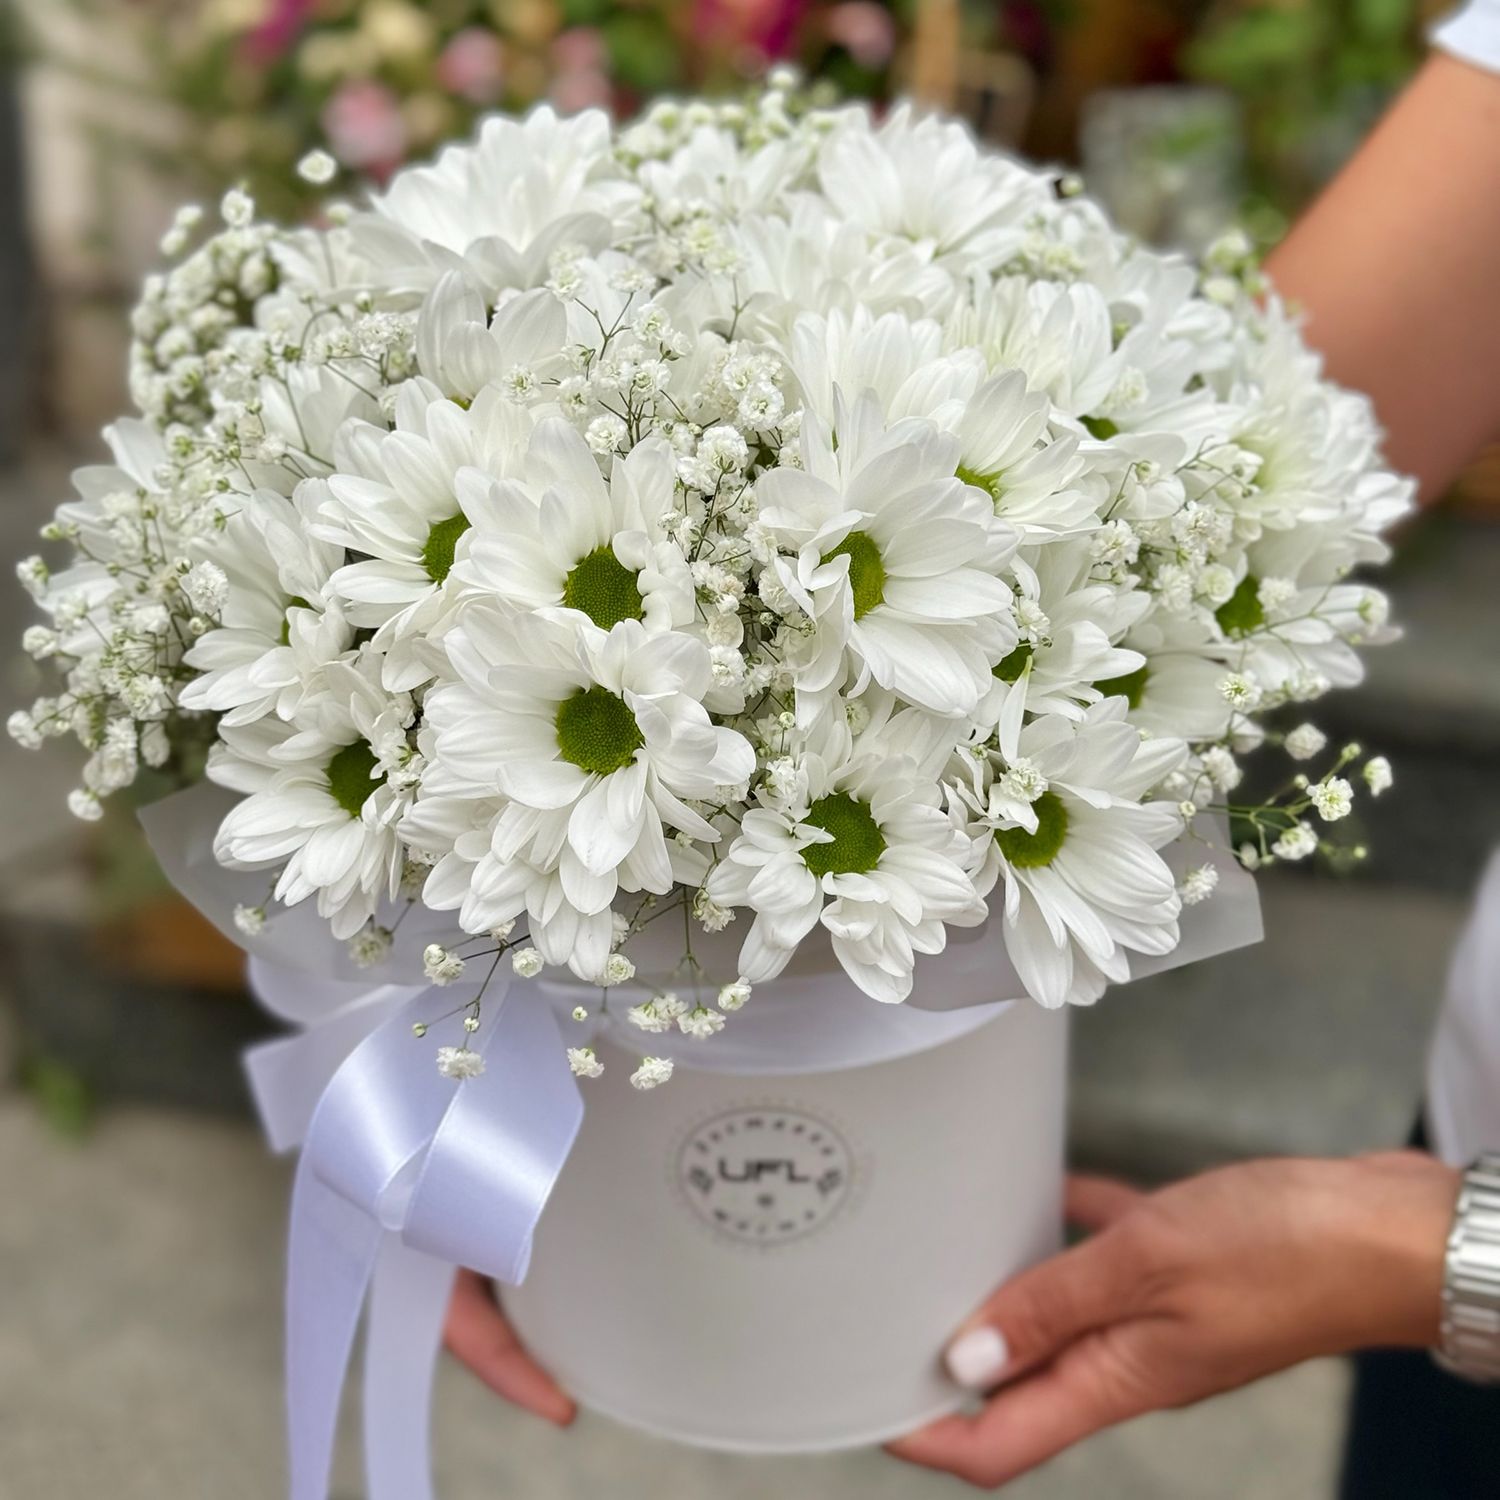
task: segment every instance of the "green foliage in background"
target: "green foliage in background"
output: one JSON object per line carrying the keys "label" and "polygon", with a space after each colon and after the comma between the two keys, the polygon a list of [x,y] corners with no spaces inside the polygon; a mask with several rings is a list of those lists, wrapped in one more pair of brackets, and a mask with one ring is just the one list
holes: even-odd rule
{"label": "green foliage in background", "polygon": [[1420,13],[1415,0],[1250,0],[1212,11],[1205,25],[1183,52],[1184,73],[1198,81],[1220,85],[1235,95],[1244,112],[1250,179],[1261,212],[1285,221],[1331,176],[1413,70],[1421,57]]}

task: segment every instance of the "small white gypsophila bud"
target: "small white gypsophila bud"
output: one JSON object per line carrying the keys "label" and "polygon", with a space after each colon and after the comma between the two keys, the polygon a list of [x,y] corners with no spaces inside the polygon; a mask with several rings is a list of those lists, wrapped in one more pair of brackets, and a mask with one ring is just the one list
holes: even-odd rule
{"label": "small white gypsophila bud", "polygon": [[1263,862],[1261,854],[1255,845],[1249,842],[1243,842],[1236,852],[1239,862],[1245,870],[1253,871],[1259,867]]}
{"label": "small white gypsophila bud", "polygon": [[1195,802],[1190,799],[1184,799],[1178,803],[1178,812],[1185,822],[1190,822],[1196,817],[1199,810]]}
{"label": "small white gypsophila bud", "polygon": [[858,698],[846,702],[845,707],[846,721],[851,732],[857,735],[863,732],[868,726],[871,720],[870,710],[867,704]]}
{"label": "small white gypsophila bud", "polygon": [[1242,770],[1231,751],[1223,746],[1212,746],[1203,752],[1201,759],[1203,770],[1216,789],[1226,792],[1234,789],[1242,779]]}
{"label": "small white gypsophila bud", "polygon": [[1235,591],[1236,581],[1233,572],[1225,565],[1214,563],[1206,566],[1199,572],[1197,580],[1197,592],[1215,607],[1226,604]]}
{"label": "small white gypsophila bud", "polygon": [[470,1014],[464,1018],[463,1027],[466,1033],[473,1034],[479,1030],[481,1023],[480,1017],[476,1014]]}
{"label": "small white gypsophila bud", "polygon": [[437,1057],[438,1071],[445,1077],[459,1081],[477,1077],[485,1071],[485,1064],[482,1055],[466,1047],[445,1046],[438,1049]]}
{"label": "small white gypsophila bud", "polygon": [[246,904],[239,904],[234,907],[233,918],[235,928],[245,936],[254,937],[263,932],[268,917],[264,905],[251,906]]}
{"label": "small white gypsophila bud", "polygon": [[715,1010],[711,1010],[700,1005],[687,1013],[678,1017],[678,1026],[682,1033],[696,1040],[707,1039],[723,1029],[726,1023],[724,1015]]}
{"label": "small white gypsophila bud", "polygon": [[589,1012],[585,1006],[580,1004],[573,1009],[571,1013],[571,1017],[575,1022],[582,1023],[587,1021],[589,1017]]}
{"label": "small white gypsophila bud", "polygon": [[1238,711],[1248,713],[1258,706],[1262,695],[1261,688],[1249,673],[1231,672],[1219,682],[1219,690],[1225,701]]}
{"label": "small white gypsophila bud", "polygon": [[1363,752],[1363,748],[1359,742],[1355,741],[1351,741],[1344,748],[1342,753],[1343,757],[1346,761],[1359,757]]}
{"label": "small white gypsophila bud", "polygon": [[90,822],[99,821],[103,815],[102,803],[97,793],[85,788],[79,788],[68,792],[67,805],[71,814],[80,820]]}
{"label": "small white gypsophila bud", "polygon": [[737,979],[735,982],[722,986],[718,994],[717,1003],[720,1009],[731,1014],[741,1009],[749,999],[752,993],[752,985],[743,979]]}
{"label": "small white gypsophila bud", "polygon": [[227,191],[220,202],[220,214],[225,224],[232,228],[243,228],[249,225],[254,216],[255,208],[254,200],[241,188],[234,188]]}
{"label": "small white gypsophila bud", "polygon": [[1023,757],[1017,757],[1008,767],[1000,779],[999,786],[1002,793],[1009,798],[1033,803],[1048,790],[1048,780],[1033,762]]}
{"label": "small white gypsophila bud", "polygon": [[464,971],[466,961],[440,944],[433,943],[426,946],[423,953],[423,974],[436,985],[445,986],[455,981]]}
{"label": "small white gypsophila bud", "polygon": [[652,1089],[668,1081],[673,1074],[673,1062],[671,1058],[645,1057],[630,1078],[631,1085],[640,1091]]}
{"label": "small white gypsophila bud", "polygon": [[1190,906],[1200,904],[1211,896],[1219,883],[1220,873],[1218,869],[1209,863],[1188,870],[1179,886],[1179,893],[1184,906]]}
{"label": "small white gypsophila bud", "polygon": [[692,915],[706,931],[716,933],[724,930],[735,918],[734,911],[715,902],[708,894],[706,889],[701,888],[694,893],[692,901]]}
{"label": "small white gypsophila bud", "polygon": [[383,962],[389,954],[392,946],[393,935],[387,928],[372,925],[355,934],[348,942],[347,948],[351,961],[360,968],[371,968]]}
{"label": "small white gypsophila bud", "polygon": [[34,750],[41,748],[44,738],[37,725],[35,715],[24,710],[15,710],[8,716],[6,725],[8,736],[24,749]]}
{"label": "small white gypsophila bud", "polygon": [[489,930],[489,937],[498,943],[502,943],[506,941],[515,928],[515,920],[511,919],[496,925]]}
{"label": "small white gypsophila bud", "polygon": [[32,625],[24,631],[22,639],[23,650],[35,660],[44,660],[55,654],[59,645],[59,639],[56,631],[41,625]]}
{"label": "small white gypsophila bud", "polygon": [[331,182],[338,172],[338,164],[334,157],[323,149],[314,149],[303,156],[298,162],[296,168],[297,175],[304,181],[315,186],[324,186]]}
{"label": "small white gypsophila bud", "polygon": [[198,614],[216,616],[221,612],[228,598],[229,590],[228,579],[222,568],[211,562],[204,561],[193,566],[183,577],[181,586],[190,603]]}
{"label": "small white gypsophila bud", "polygon": [[1291,861],[1303,860],[1317,851],[1319,841],[1316,833],[1306,822],[1300,821],[1295,826],[1281,835],[1272,846],[1272,852],[1280,859]]}
{"label": "small white gypsophila bud", "polygon": [[572,1073],[578,1077],[593,1079],[602,1075],[604,1067],[597,1057],[593,1049],[589,1047],[567,1048],[567,1058]]}
{"label": "small white gypsophila bud", "polygon": [[512,967],[515,974],[523,978],[532,978],[539,974],[544,966],[544,961],[540,952],[534,947],[525,947],[515,951],[512,957]]}
{"label": "small white gypsophila bud", "polygon": [[43,590],[50,576],[50,571],[44,559],[37,555],[32,555],[18,562],[15,569],[17,578],[26,589],[35,596]]}
{"label": "small white gypsophila bud", "polygon": [[1362,774],[1372,795],[1377,797],[1393,785],[1393,774],[1391,764],[1385,756],[1377,756],[1372,758],[1363,766]]}
{"label": "small white gypsophila bud", "polygon": [[1267,616],[1281,613],[1296,597],[1298,590],[1296,584],[1292,580],[1282,577],[1271,576],[1261,580],[1257,589],[1257,598]]}
{"label": "small white gypsophila bud", "polygon": [[1343,777],[1332,777],[1326,781],[1309,787],[1308,795],[1320,817],[1326,822],[1340,821],[1352,811],[1353,791],[1351,784]]}
{"label": "small white gypsophila bud", "polygon": [[628,435],[626,424],[611,412],[595,417],[588,425],[584,436],[589,447],[596,455],[607,455],[618,451],[623,447]]}
{"label": "small white gypsophila bud", "polygon": [[670,1027],[673,1018],[664,1012],[655,999],[630,1007],[627,1011],[627,1019],[630,1023],[643,1031],[655,1034],[667,1031]]}
{"label": "small white gypsophila bud", "polygon": [[427,1023],[421,1022],[417,1022],[412,1025],[411,1029],[413,1037],[420,1039],[426,1036],[429,1030]]}
{"label": "small white gypsophila bud", "polygon": [[634,977],[636,969],[632,960],[622,953],[617,952],[610,955],[606,962],[600,978],[601,985],[611,987],[625,983]]}
{"label": "small white gypsophila bud", "polygon": [[1295,761],[1306,761],[1321,753],[1327,743],[1327,736],[1312,723],[1303,723],[1286,734],[1284,747],[1288,755]]}
{"label": "small white gypsophila bud", "polygon": [[738,473],[749,463],[749,448],[742,434],[733,426],[722,424],[707,429],[700,440],[697,452],[698,459],[722,473]]}

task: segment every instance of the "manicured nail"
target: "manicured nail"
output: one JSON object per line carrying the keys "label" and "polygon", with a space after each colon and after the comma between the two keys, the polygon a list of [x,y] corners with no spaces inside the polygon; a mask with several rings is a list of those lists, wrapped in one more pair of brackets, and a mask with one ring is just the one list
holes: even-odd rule
{"label": "manicured nail", "polygon": [[946,1355],[946,1362],[950,1375],[958,1384],[971,1389],[982,1390],[994,1385],[1001,1376],[1008,1358],[1008,1350],[1003,1336],[994,1327],[982,1326],[964,1333],[949,1346]]}

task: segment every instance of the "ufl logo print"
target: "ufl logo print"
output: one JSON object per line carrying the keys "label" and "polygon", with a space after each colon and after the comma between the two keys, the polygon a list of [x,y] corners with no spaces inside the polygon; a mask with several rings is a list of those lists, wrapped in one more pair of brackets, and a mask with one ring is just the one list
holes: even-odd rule
{"label": "ufl logo print", "polygon": [[752,1106],[721,1113],[695,1127],[678,1151],[676,1170],[678,1185],[696,1215],[719,1232],[741,1242],[765,1245],[781,1244],[807,1235],[829,1219],[849,1194],[854,1167],[853,1155],[832,1125],[801,1109],[778,1106]]}

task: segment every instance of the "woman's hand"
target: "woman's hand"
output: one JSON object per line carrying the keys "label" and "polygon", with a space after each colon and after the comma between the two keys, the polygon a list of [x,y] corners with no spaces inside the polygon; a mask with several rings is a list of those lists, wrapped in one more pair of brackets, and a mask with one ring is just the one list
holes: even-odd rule
{"label": "woman's hand", "polygon": [[1460,1175],[1426,1155],[1403,1151],[1349,1160],[1266,1160],[1213,1171],[1148,1195],[1105,1179],[1075,1178],[1069,1183],[1068,1217],[1094,1233],[1091,1238],[1016,1277],[998,1290],[949,1348],[948,1367],[961,1384],[998,1391],[977,1415],[945,1418],[889,1447],[900,1458],[951,1472],[981,1487],[998,1487],[1098,1430],[1152,1410],[1187,1405],[1313,1357],[1374,1345],[1426,1346],[1437,1343],[1445,1245]]}
{"label": "woman's hand", "polygon": [[495,1300],[491,1283],[471,1270],[462,1269],[458,1272],[445,1326],[445,1343],[451,1353],[495,1392],[512,1403],[559,1426],[568,1426],[576,1415],[576,1405],[526,1351]]}

